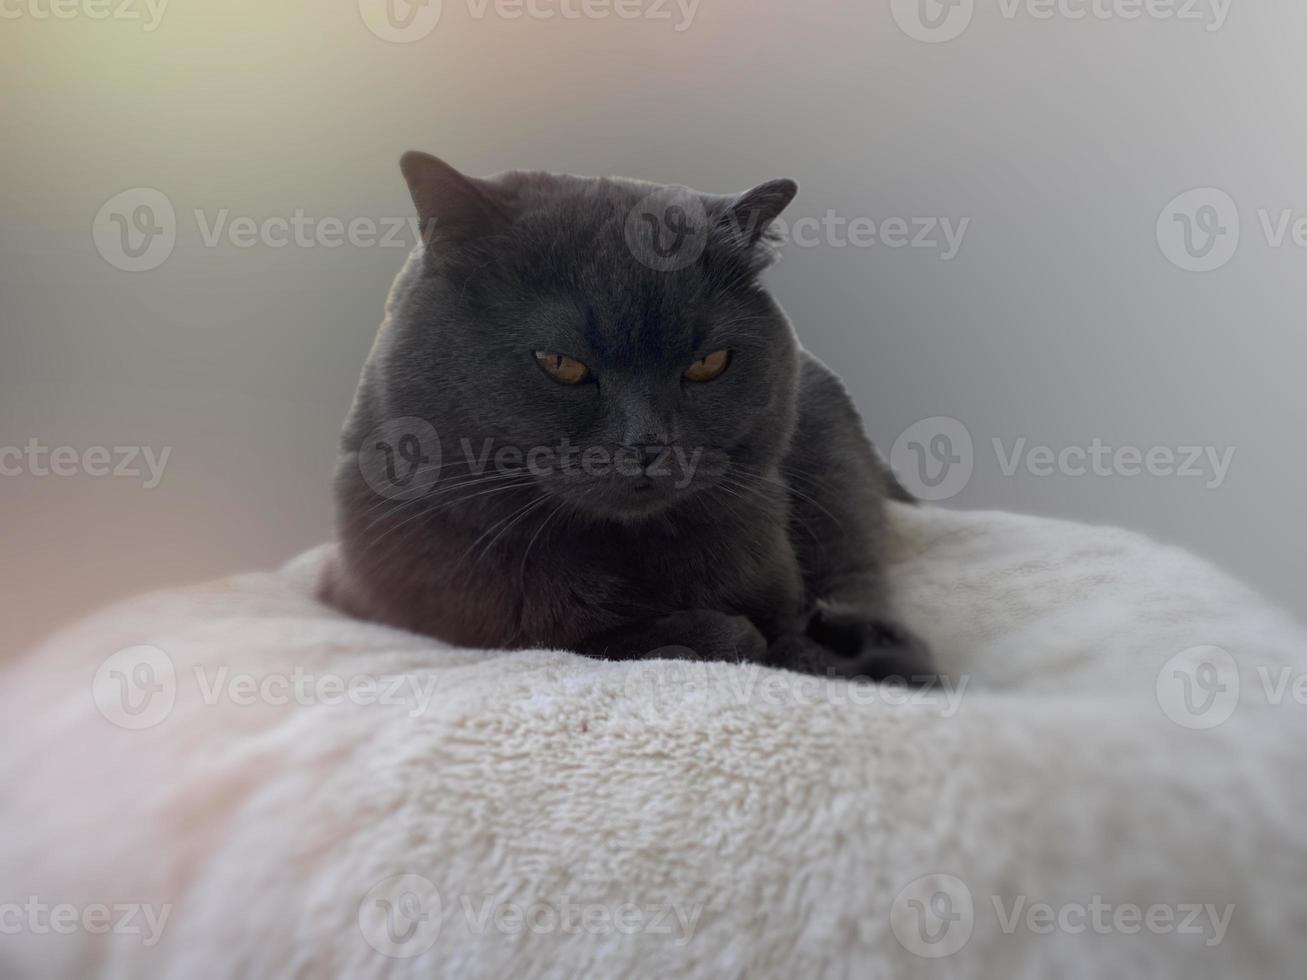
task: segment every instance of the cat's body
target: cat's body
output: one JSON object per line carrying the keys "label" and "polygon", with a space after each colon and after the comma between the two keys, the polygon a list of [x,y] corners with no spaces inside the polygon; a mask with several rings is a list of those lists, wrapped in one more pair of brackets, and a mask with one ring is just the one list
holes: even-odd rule
{"label": "cat's body", "polygon": [[[795,192],[790,182],[772,182],[737,198],[717,198],[632,182],[517,174],[475,182],[429,157],[410,153],[403,167],[429,235],[394,287],[344,435],[337,484],[342,558],[325,591],[345,610],[470,647],[555,647],[620,658],[650,655],[755,660],[807,671],[876,678],[930,674],[924,647],[893,621],[882,578],[885,497],[902,494],[866,438],[853,404],[834,374],[798,346],[787,320],[755,279],[767,260],[766,228]],[[674,227],[695,253],[669,257],[657,235]]]}

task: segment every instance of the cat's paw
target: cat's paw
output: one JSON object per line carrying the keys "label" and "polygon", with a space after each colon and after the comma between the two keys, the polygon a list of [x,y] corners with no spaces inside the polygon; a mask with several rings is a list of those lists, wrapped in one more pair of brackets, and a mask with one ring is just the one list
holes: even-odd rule
{"label": "cat's paw", "polygon": [[645,653],[641,659],[677,659],[702,661],[755,662],[762,660],[767,650],[767,641],[753,623],[744,616],[726,614],[710,610],[689,610],[664,617],[656,622],[659,642]]}
{"label": "cat's paw", "polygon": [[937,683],[939,676],[928,646],[908,629],[890,619],[855,608],[827,606],[819,606],[812,614],[806,625],[804,636],[828,654],[820,658],[824,672],[847,678],[899,682],[914,686],[930,687]]}

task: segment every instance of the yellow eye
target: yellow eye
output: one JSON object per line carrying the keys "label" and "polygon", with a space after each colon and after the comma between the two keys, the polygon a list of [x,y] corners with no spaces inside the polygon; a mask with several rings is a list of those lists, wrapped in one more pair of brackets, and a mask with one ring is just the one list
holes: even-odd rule
{"label": "yellow eye", "polygon": [[565,355],[537,350],[534,355],[538,364],[549,376],[560,383],[568,385],[575,385],[581,383],[589,377],[589,368],[583,363]]}
{"label": "yellow eye", "polygon": [[726,350],[720,350],[711,353],[690,365],[684,373],[686,379],[693,382],[706,382],[715,379],[725,371],[730,362],[730,352]]}

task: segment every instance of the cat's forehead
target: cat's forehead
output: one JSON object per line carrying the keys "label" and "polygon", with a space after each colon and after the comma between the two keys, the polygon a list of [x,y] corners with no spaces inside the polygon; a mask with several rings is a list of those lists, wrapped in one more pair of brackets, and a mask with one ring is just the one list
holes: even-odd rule
{"label": "cat's forehead", "polygon": [[[683,283],[693,278],[697,259],[706,245],[711,199],[684,187],[659,185],[617,178],[585,178],[546,175],[540,180],[526,183],[513,194],[514,233],[526,247],[572,263],[575,267],[622,271],[628,277]],[[667,277],[668,272],[687,271],[686,276]]]}
{"label": "cat's forehead", "polygon": [[649,249],[650,226],[640,218],[651,194],[659,205],[668,192],[682,198],[689,192],[615,179],[550,178],[517,197],[513,231],[504,245],[514,253],[514,268],[538,290],[565,292],[585,315],[591,333],[612,329],[632,330],[658,323],[664,336],[674,340],[681,331],[690,331],[695,309],[705,314],[713,299],[712,276],[698,260],[704,244],[702,226],[693,230],[699,240],[690,241],[686,232],[678,242],[675,229],[655,243],[666,255]]}
{"label": "cat's forehead", "polygon": [[681,185],[666,185],[620,177],[585,177],[572,175],[517,171],[502,175],[493,181],[504,194],[511,210],[521,217],[561,212],[580,225],[607,225],[615,218],[620,224],[631,211],[645,201],[658,201],[671,196],[683,199],[697,198],[702,204],[709,204],[714,198]]}

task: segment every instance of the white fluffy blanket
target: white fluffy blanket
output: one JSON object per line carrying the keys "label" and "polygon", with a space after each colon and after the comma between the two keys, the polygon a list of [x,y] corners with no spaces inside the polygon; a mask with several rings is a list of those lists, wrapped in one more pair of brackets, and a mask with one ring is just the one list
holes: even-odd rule
{"label": "white fluffy blanket", "polygon": [[900,543],[893,577],[909,624],[933,642],[951,682],[927,696],[725,664],[597,662],[564,652],[480,653],[340,617],[312,598],[324,548],[273,574],[254,574],[125,603],[63,634],[5,669],[0,794],[0,975],[7,977],[1060,977],[1290,977],[1307,964],[1307,638],[1260,598],[1192,556],[1124,532],[1008,515],[895,508]]}

